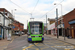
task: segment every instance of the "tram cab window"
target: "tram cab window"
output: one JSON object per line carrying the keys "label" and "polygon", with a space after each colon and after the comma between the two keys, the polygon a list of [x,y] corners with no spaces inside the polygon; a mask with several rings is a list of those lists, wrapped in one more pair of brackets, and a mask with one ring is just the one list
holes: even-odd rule
{"label": "tram cab window", "polygon": [[42,23],[32,23],[30,27],[31,29],[31,33],[34,34],[42,34]]}

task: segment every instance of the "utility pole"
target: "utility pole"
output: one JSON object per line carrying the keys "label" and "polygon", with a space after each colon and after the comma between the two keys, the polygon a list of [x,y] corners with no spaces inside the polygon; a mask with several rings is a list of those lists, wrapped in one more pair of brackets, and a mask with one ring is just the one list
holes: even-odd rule
{"label": "utility pole", "polygon": [[46,35],[47,33],[47,14],[46,16]]}
{"label": "utility pole", "polygon": [[57,25],[57,38],[59,38],[59,34],[58,25],[58,9],[56,7],[56,13]]}
{"label": "utility pole", "polygon": [[4,36],[5,30],[4,32],[5,24],[5,8],[3,14],[4,15],[3,26],[3,38],[4,40]]}

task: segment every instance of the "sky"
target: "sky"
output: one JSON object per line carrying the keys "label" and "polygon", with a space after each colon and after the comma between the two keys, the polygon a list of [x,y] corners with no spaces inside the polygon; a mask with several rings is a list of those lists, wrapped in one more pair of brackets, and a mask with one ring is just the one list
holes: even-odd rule
{"label": "sky", "polygon": [[[34,21],[41,21],[45,23],[46,23],[46,16],[47,14],[47,18],[51,18],[52,19],[56,17],[56,7],[58,10],[58,17],[61,17],[59,16],[64,15],[71,11],[75,8],[75,0],[0,0],[0,8],[5,8],[15,16],[14,18],[18,21],[24,24],[24,27],[26,30],[27,26],[27,19],[29,23],[29,21],[33,21],[29,19],[32,18],[34,18]],[[56,4],[56,5],[53,4],[57,3]],[[62,10],[60,9],[62,8]],[[16,8],[16,12],[15,10]],[[12,12],[13,10],[13,14]],[[61,13],[62,12],[62,15]],[[32,14],[32,15],[31,16],[31,14]],[[62,7],[61,7],[61,6],[62,6]]]}

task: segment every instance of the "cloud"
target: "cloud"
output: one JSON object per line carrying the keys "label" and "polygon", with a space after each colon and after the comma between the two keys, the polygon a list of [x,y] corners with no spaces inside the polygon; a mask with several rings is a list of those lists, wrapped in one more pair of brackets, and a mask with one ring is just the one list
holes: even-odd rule
{"label": "cloud", "polygon": [[[47,16],[48,18],[55,18],[56,17],[56,8],[58,8],[58,16],[61,16],[61,5],[58,5],[56,8],[54,8],[55,7],[54,3],[57,3],[57,4],[60,3],[62,0],[39,0],[39,1],[34,11],[33,10],[38,0],[0,0],[0,8],[6,8],[7,10],[11,12],[11,10],[13,10],[13,14],[15,14],[15,19],[18,20],[19,22],[24,23],[24,27],[26,29],[26,26],[27,26],[27,20],[30,21],[31,15],[30,14],[33,11],[33,13],[32,13],[32,17],[34,17],[36,21],[37,20],[37,21],[43,21],[45,23],[45,20],[46,20],[46,13],[47,13]],[[75,7],[74,5],[75,5],[75,3],[74,4],[75,0],[65,0],[61,3],[62,4],[62,13],[63,13],[63,15],[74,9]],[[12,3],[12,2],[16,3],[17,5],[19,5],[21,8],[19,8],[19,7]],[[18,9],[15,12],[14,9]],[[13,1],[11,2],[11,1]],[[48,13],[47,12],[48,12]],[[44,19],[45,19],[45,20]]]}

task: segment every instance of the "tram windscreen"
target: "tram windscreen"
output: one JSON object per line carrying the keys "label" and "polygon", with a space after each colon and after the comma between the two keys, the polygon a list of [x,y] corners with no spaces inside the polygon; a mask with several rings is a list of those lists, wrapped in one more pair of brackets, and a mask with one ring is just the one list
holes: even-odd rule
{"label": "tram windscreen", "polygon": [[37,23],[30,23],[31,34],[42,34],[42,23],[41,23],[35,22]]}

